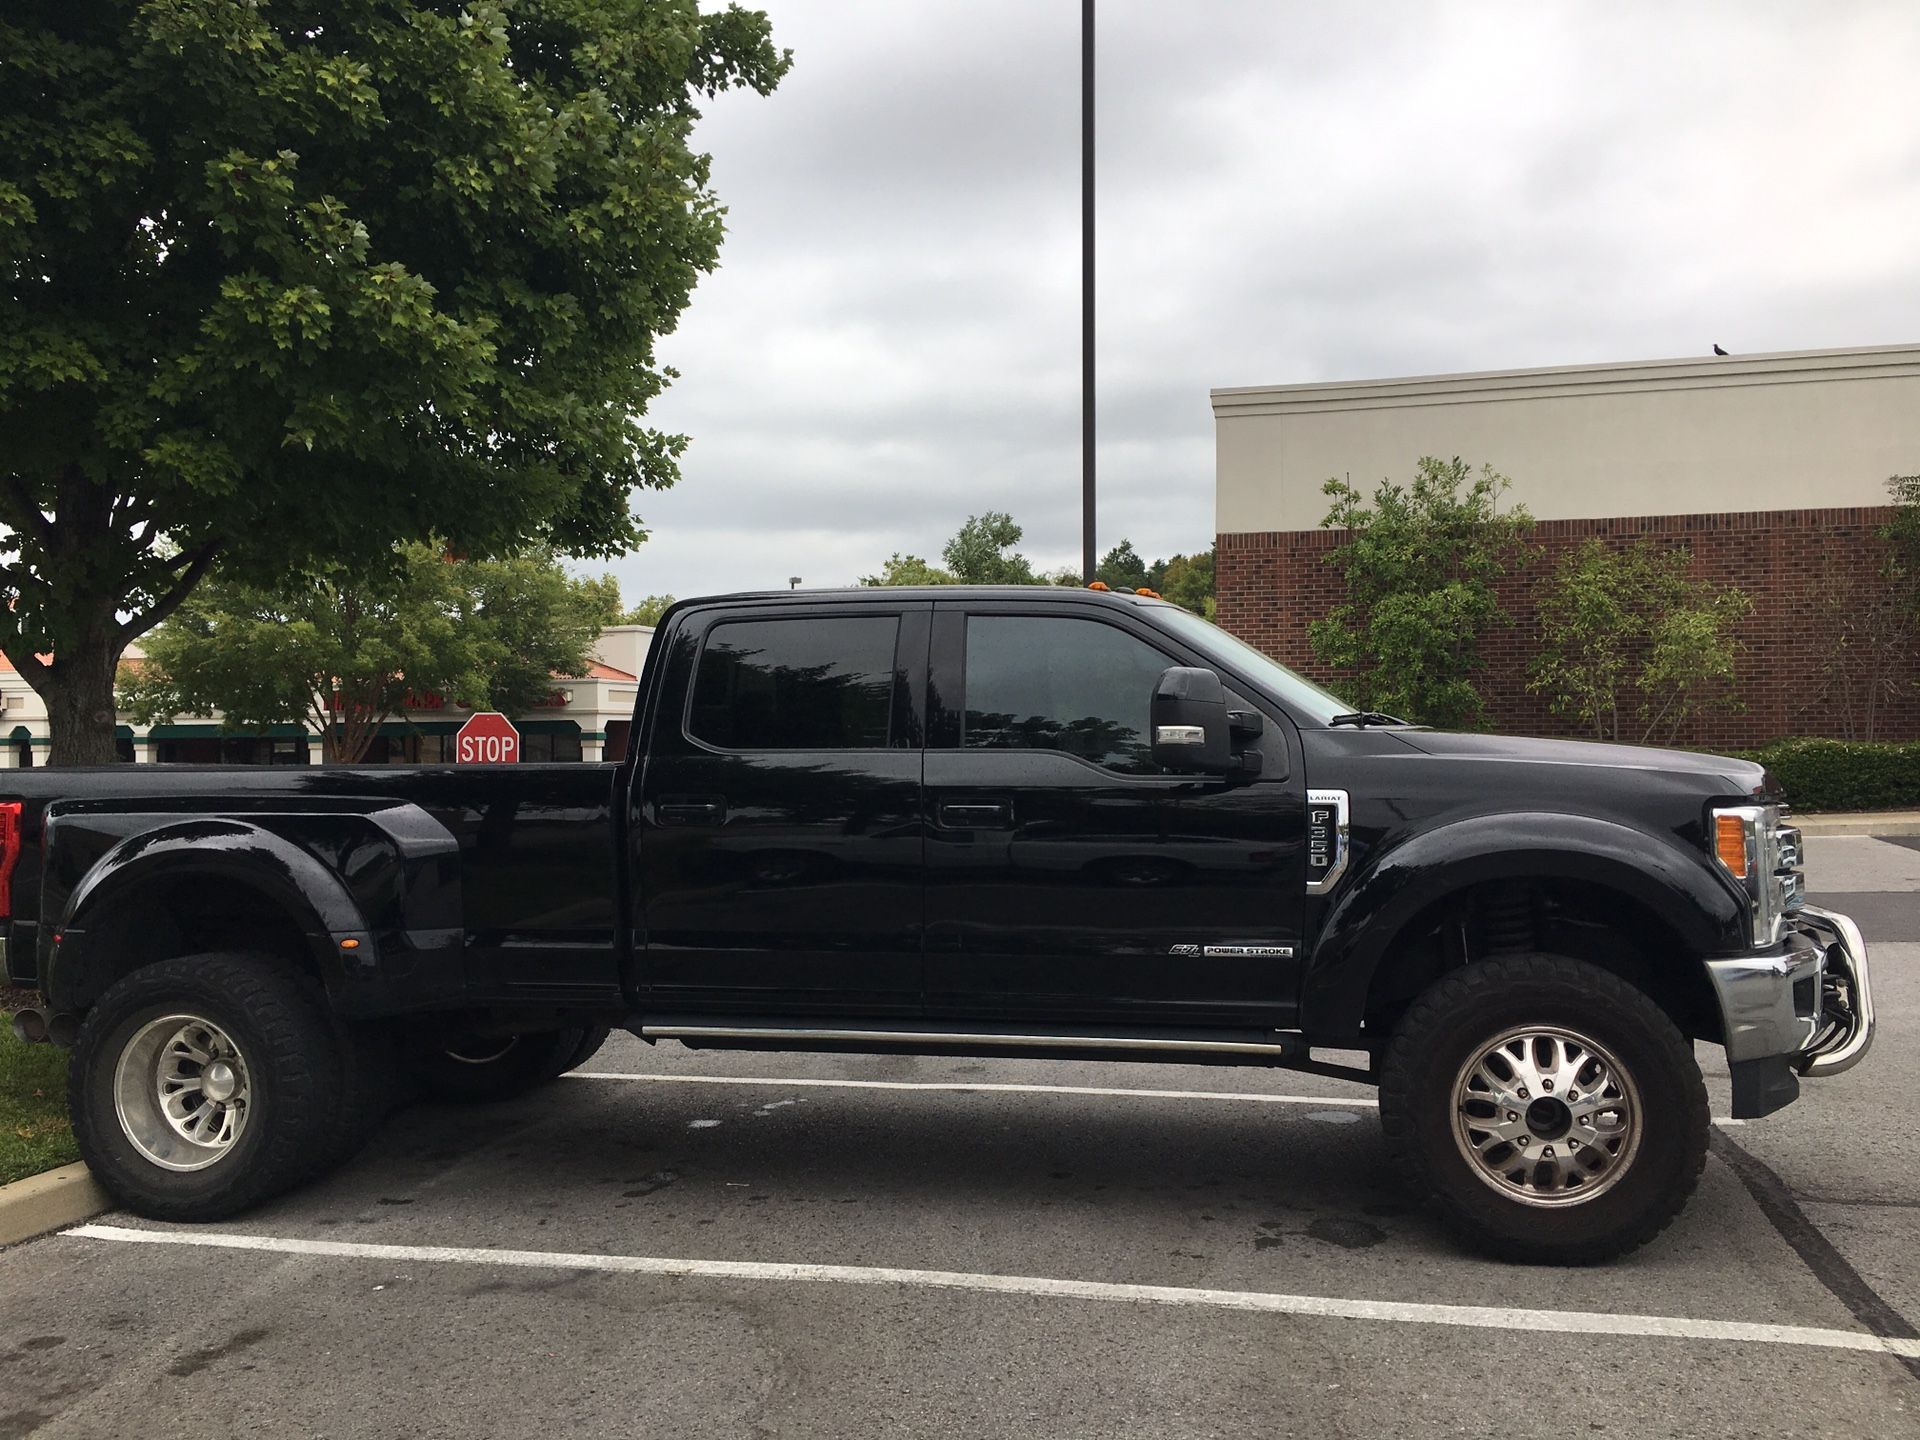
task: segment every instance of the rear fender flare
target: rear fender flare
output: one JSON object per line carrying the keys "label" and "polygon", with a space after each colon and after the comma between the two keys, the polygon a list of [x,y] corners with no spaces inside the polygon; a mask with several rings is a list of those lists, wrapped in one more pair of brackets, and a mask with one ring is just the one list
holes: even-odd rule
{"label": "rear fender flare", "polygon": [[[374,969],[378,964],[377,945],[359,909],[339,878],[307,850],[243,819],[198,817],[169,822],[127,837],[112,847],[76,885],[55,927],[42,930],[42,974],[47,977],[49,997],[69,997],[87,1002],[111,981],[112,956],[92,953],[86,941],[90,926],[114,904],[132,901],[143,888],[156,883],[241,883],[261,893],[282,910],[304,936],[313,965],[329,991],[337,993],[349,978],[348,970]],[[349,959],[338,941],[350,937],[359,940]]]}

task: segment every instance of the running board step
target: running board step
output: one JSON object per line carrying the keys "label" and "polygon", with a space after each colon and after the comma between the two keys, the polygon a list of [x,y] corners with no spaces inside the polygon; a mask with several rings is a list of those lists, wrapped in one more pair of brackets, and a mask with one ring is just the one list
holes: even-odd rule
{"label": "running board step", "polygon": [[645,1040],[674,1039],[692,1047],[816,1050],[837,1050],[858,1053],[951,1053],[1075,1057],[1132,1054],[1142,1059],[1235,1063],[1289,1064],[1307,1058],[1303,1038],[1295,1033],[1249,1029],[1218,1030],[1139,1027],[1036,1027],[970,1023],[963,1028],[935,1022],[805,1021],[767,1021],[705,1016],[679,1017],[645,1017],[629,1027]]}

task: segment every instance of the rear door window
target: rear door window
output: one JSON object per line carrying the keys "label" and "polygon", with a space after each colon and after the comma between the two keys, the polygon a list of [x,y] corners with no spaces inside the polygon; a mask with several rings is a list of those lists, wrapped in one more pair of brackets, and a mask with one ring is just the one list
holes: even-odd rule
{"label": "rear door window", "polygon": [[737,751],[878,749],[888,747],[895,724],[897,616],[841,616],[752,619],[720,622],[708,630],[695,675],[686,724],[690,736],[710,746]]}

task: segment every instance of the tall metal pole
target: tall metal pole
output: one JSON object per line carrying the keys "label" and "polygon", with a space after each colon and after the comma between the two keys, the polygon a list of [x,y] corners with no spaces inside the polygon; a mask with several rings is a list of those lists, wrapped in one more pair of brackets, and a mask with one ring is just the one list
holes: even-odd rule
{"label": "tall metal pole", "polygon": [[1095,356],[1094,0],[1081,0],[1081,30],[1082,272],[1082,359],[1083,581],[1092,582],[1096,567]]}

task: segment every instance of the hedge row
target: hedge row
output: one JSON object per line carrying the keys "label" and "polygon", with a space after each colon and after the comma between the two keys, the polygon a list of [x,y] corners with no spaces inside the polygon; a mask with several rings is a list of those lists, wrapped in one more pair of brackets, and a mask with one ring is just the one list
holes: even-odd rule
{"label": "hedge row", "polygon": [[1765,765],[1780,784],[1787,799],[1797,811],[1920,809],[1920,742],[1862,742],[1815,738],[1780,739],[1754,751],[1730,752]]}

